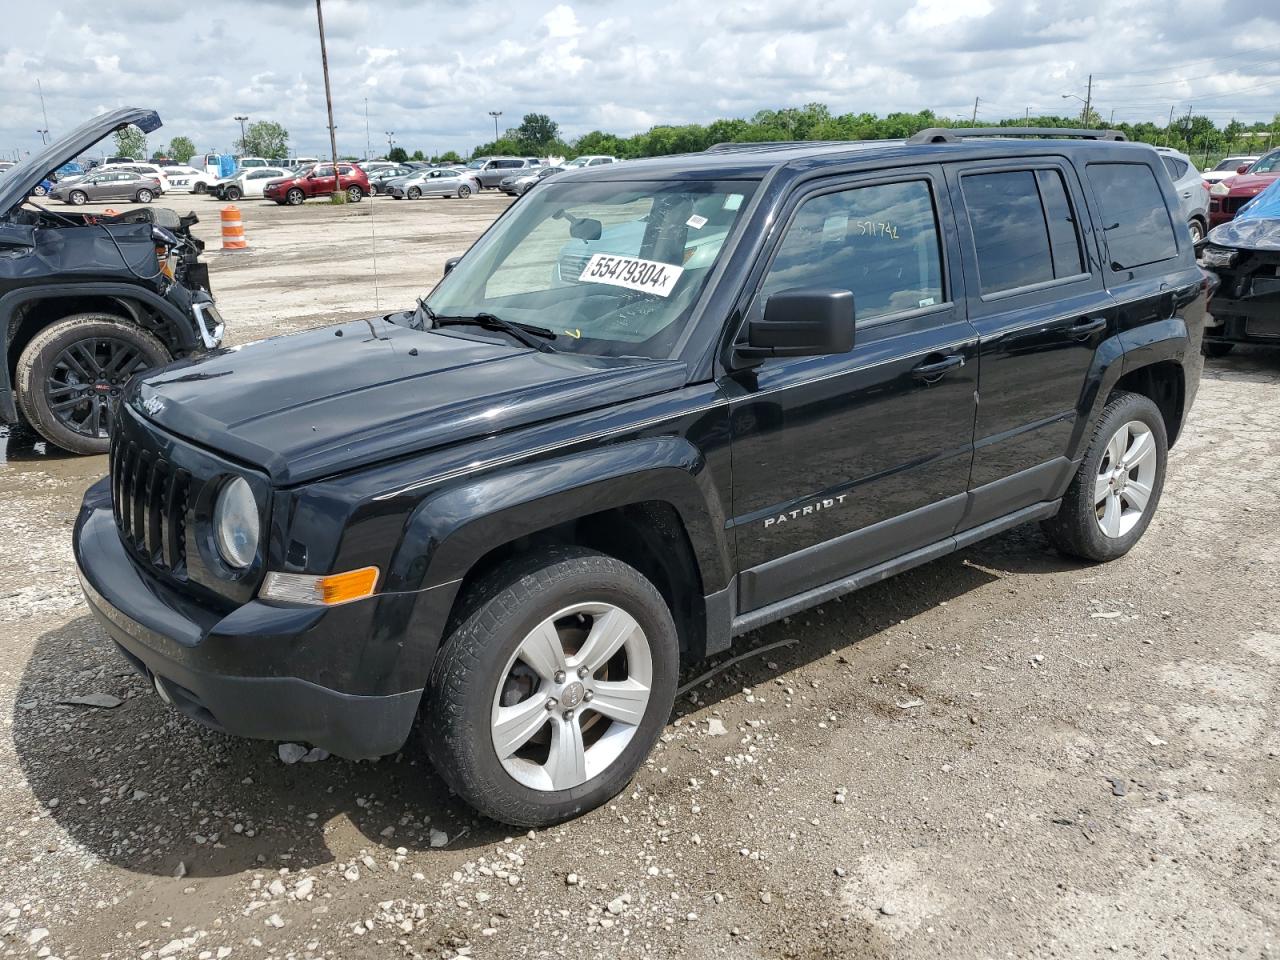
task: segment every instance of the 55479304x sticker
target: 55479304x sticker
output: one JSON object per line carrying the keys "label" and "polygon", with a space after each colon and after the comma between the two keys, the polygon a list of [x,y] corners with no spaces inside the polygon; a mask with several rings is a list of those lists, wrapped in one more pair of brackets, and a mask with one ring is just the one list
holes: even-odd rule
{"label": "55479304x sticker", "polygon": [[683,267],[639,258],[597,253],[591,257],[578,278],[579,282],[591,282],[612,285],[665,297],[669,296],[683,273]]}

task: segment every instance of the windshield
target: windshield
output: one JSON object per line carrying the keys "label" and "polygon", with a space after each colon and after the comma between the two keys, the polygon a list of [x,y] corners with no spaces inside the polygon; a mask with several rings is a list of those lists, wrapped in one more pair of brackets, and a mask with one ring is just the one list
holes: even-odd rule
{"label": "windshield", "polygon": [[1243,164],[1253,162],[1247,157],[1238,157],[1234,158],[1226,158],[1212,169],[1216,172],[1219,171],[1235,171]]}
{"label": "windshield", "polygon": [[473,160],[466,164],[467,169],[478,169],[483,168],[488,161],[487,157]]}
{"label": "windshield", "polygon": [[1273,173],[1280,172],[1280,152],[1275,152],[1264,156],[1251,167],[1248,172],[1251,174]]}
{"label": "windshield", "polygon": [[691,311],[756,185],[756,181],[551,182],[526,196],[487,233],[427,299],[427,305],[438,317],[492,314],[505,320],[545,327],[556,333],[555,350],[613,356],[668,357],[682,336]]}

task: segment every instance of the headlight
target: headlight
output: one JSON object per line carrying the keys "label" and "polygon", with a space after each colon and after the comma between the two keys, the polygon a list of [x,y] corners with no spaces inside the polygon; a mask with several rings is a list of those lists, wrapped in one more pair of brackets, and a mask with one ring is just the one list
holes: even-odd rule
{"label": "headlight", "polygon": [[260,531],[258,508],[250,486],[243,478],[238,477],[222,488],[215,505],[213,519],[216,546],[224,562],[236,569],[246,569],[257,555]]}
{"label": "headlight", "polygon": [[1230,192],[1230,188],[1226,181],[1220,181],[1210,188],[1210,194],[1214,196],[1227,196]]}
{"label": "headlight", "polygon": [[1207,267],[1216,268],[1227,268],[1233,265],[1238,258],[1239,250],[1232,248],[1226,248],[1209,244],[1202,251],[1200,257],[1200,263]]}

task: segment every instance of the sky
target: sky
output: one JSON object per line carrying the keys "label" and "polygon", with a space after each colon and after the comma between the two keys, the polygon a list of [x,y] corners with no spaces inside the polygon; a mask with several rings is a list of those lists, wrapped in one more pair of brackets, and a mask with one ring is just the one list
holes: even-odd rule
{"label": "sky", "polygon": [[[1092,72],[1094,104],[1104,118],[1165,123],[1170,111],[1204,113],[1215,119],[1269,120],[1280,110],[1280,0],[903,0],[893,3],[841,0],[520,0],[375,0],[323,0],[340,153],[386,152],[388,130],[410,152],[468,151],[493,137],[492,110],[505,130],[530,111],[549,114],[569,138],[597,128],[628,135],[659,123],[707,122],[720,117],[748,117],[757,110],[824,101],[835,113],[934,110],[939,116],[970,118],[978,97],[978,120],[1079,110]],[[294,154],[318,155],[327,145],[324,92],[313,0],[62,0],[50,7],[3,0],[4,28],[0,41],[0,157],[32,150],[46,125],[36,87],[39,80],[54,137],[98,112],[124,105],[157,108],[165,124],[148,143],[152,150],[177,134],[190,137],[200,151],[229,151],[240,134],[236,114],[278,121],[289,131]]]}

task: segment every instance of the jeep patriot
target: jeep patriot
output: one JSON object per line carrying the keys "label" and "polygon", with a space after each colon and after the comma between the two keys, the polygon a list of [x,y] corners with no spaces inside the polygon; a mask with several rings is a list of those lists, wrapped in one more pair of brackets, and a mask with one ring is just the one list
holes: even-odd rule
{"label": "jeep patriot", "polygon": [[127,388],[110,449],[110,476],[88,490],[74,530],[75,555],[87,600],[122,653],[174,709],[228,734],[308,742],[349,758],[395,753],[415,730],[447,784],[487,816],[525,826],[555,824],[602,804],[621,790],[645,759],[671,712],[680,665],[730,648],[732,637],[1021,524],[1037,520],[1056,549],[1091,562],[1122,557],[1146,531],[1161,497],[1168,449],[1180,433],[1200,379],[1206,288],[1172,185],[1155,150],[1106,131],[929,130],[900,142],[723,145],[698,154],[584,168],[555,178],[510,206],[415,308],[218,352],[135,377]]}

